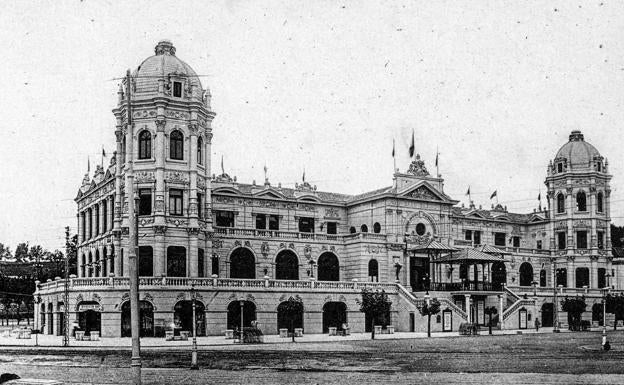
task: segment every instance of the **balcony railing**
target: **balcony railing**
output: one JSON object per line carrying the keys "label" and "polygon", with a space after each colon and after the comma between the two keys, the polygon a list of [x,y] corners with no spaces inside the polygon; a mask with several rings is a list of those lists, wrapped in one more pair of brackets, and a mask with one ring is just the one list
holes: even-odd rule
{"label": "balcony railing", "polygon": [[431,283],[430,286],[432,291],[452,291],[456,292],[463,291],[503,291],[502,284],[498,283],[484,282],[465,281],[465,282],[456,282]]}
{"label": "balcony railing", "polygon": [[[139,283],[140,287],[165,287],[188,288],[192,286],[200,288],[224,288],[249,290],[249,289],[292,290],[300,290],[360,292],[364,289],[373,290],[382,289],[391,294],[397,293],[397,287],[395,283],[360,282],[354,281],[332,281],[298,280],[250,279],[222,278],[200,278],[178,277],[139,277]],[[123,288],[129,287],[129,277],[109,277],[107,278],[70,278],[70,288],[104,288],[113,289],[118,287]],[[40,284],[40,293],[64,291],[64,281],[63,279]]]}
{"label": "balcony railing", "polygon": [[218,235],[244,237],[272,238],[288,240],[295,239],[322,241],[331,241],[342,242],[346,240],[358,239],[377,240],[386,241],[386,234],[366,233],[342,234],[329,234],[305,232],[301,232],[277,230],[254,229],[231,227],[218,227],[214,226],[214,233]]}

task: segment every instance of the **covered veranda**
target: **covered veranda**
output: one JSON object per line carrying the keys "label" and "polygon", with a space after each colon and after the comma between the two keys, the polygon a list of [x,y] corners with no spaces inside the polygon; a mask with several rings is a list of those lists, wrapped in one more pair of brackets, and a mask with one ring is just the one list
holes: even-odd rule
{"label": "covered veranda", "polygon": [[459,249],[445,245],[435,240],[431,240],[426,245],[419,245],[407,250],[411,251],[410,264],[410,282],[413,291],[425,291],[434,290],[433,285],[442,282],[442,271],[441,266],[438,266],[433,263],[442,256],[443,253],[452,253],[460,250]]}
{"label": "covered veranda", "polygon": [[[485,291],[498,292],[503,291],[504,282],[496,281],[492,281],[492,265],[499,263],[504,263],[504,257],[493,253],[501,251],[492,247],[489,254],[478,249],[469,248],[435,258],[431,262],[436,266],[435,270],[440,272],[439,280],[431,285],[431,290],[442,291],[469,292],[476,291],[481,292]],[[450,272],[449,277],[450,281],[446,282],[442,282],[442,270],[444,265],[450,265]],[[453,271],[456,264],[459,268],[460,282],[453,282]]]}

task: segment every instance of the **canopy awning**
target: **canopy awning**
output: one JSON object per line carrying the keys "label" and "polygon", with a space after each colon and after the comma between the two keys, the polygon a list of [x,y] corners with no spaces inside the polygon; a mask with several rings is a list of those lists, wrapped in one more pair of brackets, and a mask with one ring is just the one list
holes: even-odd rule
{"label": "canopy awning", "polygon": [[477,249],[467,248],[469,249],[463,249],[458,252],[446,255],[439,258],[433,261],[437,263],[472,262],[480,263],[495,262],[501,262],[505,260],[502,257],[485,253]]}
{"label": "canopy awning", "polygon": [[498,255],[511,255],[511,253],[505,250],[500,249],[496,247],[488,245],[482,245],[476,249],[480,251],[487,254]]}
{"label": "canopy awning", "polygon": [[459,249],[445,245],[435,240],[431,240],[430,242],[425,245],[418,245],[408,250],[414,252],[425,253],[434,252],[438,253],[445,252],[453,252],[461,250]]}

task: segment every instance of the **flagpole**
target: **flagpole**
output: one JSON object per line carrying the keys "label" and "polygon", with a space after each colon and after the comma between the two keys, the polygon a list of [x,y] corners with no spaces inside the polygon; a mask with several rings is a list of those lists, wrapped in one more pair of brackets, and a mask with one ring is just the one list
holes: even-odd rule
{"label": "flagpole", "polygon": [[393,148],[392,152],[393,162],[393,170],[392,175],[394,175],[395,174],[397,169],[396,166],[395,146],[395,140],[393,137]]}
{"label": "flagpole", "polygon": [[439,162],[438,158],[439,154],[439,149],[437,145],[436,150],[436,160],[435,164],[436,168],[436,177],[439,178],[440,178],[439,169]]}

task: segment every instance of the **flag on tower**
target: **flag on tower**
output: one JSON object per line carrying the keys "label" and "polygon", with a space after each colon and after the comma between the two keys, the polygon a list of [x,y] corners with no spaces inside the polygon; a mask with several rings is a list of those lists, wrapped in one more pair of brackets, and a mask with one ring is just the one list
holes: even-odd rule
{"label": "flag on tower", "polygon": [[435,167],[438,167],[438,162],[439,152],[436,152],[435,165]]}
{"label": "flag on tower", "polygon": [[492,199],[497,196],[497,190],[496,190],[491,194],[490,199]]}
{"label": "flag on tower", "polygon": [[464,194],[470,196],[471,192],[470,194],[470,186],[469,186],[466,194]]}
{"label": "flag on tower", "polygon": [[393,142],[392,155],[393,159],[395,156],[395,140],[393,137]]}
{"label": "flag on tower", "polygon": [[415,131],[412,131],[412,135],[411,144],[409,148],[409,152],[410,160],[413,157],[415,149],[414,132]]}
{"label": "flag on tower", "polygon": [[87,171],[89,174],[90,170],[90,158],[88,155],[88,167]]}

